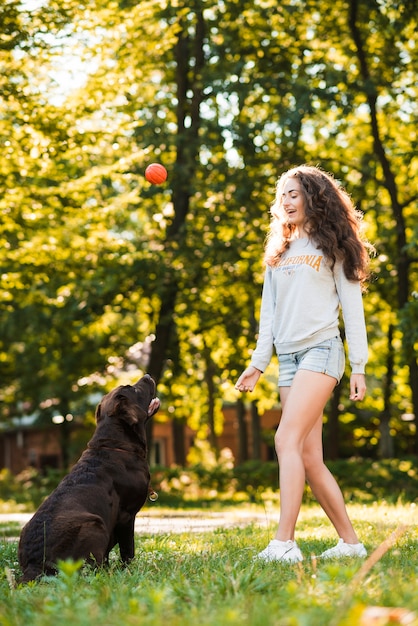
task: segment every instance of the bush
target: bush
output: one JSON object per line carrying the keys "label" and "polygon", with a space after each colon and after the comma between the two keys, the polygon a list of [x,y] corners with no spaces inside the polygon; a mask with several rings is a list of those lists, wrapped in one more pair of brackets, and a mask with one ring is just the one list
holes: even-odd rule
{"label": "bush", "polygon": [[244,463],[234,468],[234,476],[236,480],[237,490],[248,495],[249,500],[256,503],[262,501],[266,490],[272,490],[277,491],[278,487],[278,467],[276,462],[262,462],[252,460]]}
{"label": "bush", "polygon": [[418,470],[416,457],[399,459],[386,459],[378,461],[368,459],[356,458],[334,461],[327,464],[339,483],[347,500],[353,500],[366,503],[384,500],[390,503],[403,502],[412,502],[418,498]]}
{"label": "bush", "polygon": [[49,493],[55,488],[63,476],[63,472],[55,470],[49,470],[47,473],[39,471],[33,468],[28,468],[14,477],[7,468],[0,471],[0,505],[3,501],[2,509],[15,506],[21,510],[32,511],[38,507]]}
{"label": "bush", "polygon": [[[161,495],[158,504],[168,506],[211,506],[215,504],[236,503],[240,502],[261,503],[267,499],[278,497],[278,469],[276,462],[249,461],[233,468],[231,456],[223,452],[217,460],[212,457],[200,458],[198,462],[186,468],[178,467],[154,467],[151,472],[151,486]],[[412,502],[418,498],[418,471],[415,457],[400,459],[390,459],[378,461],[356,458],[335,461],[326,463],[342,489],[346,501],[365,503],[384,500],[389,503],[404,502]],[[13,507],[29,511],[36,509],[46,496],[55,488],[62,476],[61,472],[51,471],[45,475],[31,468],[14,477],[7,469],[0,472],[0,503],[10,511]],[[305,501],[314,500],[308,487],[305,496]]]}

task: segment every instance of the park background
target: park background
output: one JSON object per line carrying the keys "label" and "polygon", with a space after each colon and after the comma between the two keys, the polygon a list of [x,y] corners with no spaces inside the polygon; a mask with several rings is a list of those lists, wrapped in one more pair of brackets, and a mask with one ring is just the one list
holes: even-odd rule
{"label": "park background", "polygon": [[[365,235],[376,247],[371,280],[364,298],[370,349],[367,399],[356,405],[348,400],[348,377],[337,387],[326,411],[325,454],[334,465],[347,458],[347,472],[364,495],[396,473],[392,497],[416,498],[418,439],[416,424],[418,401],[417,38],[415,2],[363,0],[252,1],[240,0],[51,1],[47,2],[5,0],[1,5],[0,66],[0,213],[0,471],[10,493],[17,488],[10,477],[11,449],[22,455],[22,463],[44,473],[48,466],[65,471],[78,457],[94,428],[94,408],[101,395],[120,383],[131,382],[147,370],[157,382],[163,409],[147,433],[154,466],[163,464],[155,429],[162,428],[170,447],[171,473],[155,473],[165,486],[179,491],[199,479],[211,494],[228,489],[232,475],[244,492],[278,482],[271,440],[280,415],[275,359],[252,394],[240,396],[233,388],[255,345],[263,273],[262,254],[277,177],[291,166],[306,163],[322,166],[344,185],[363,214]],[[160,162],[169,170],[167,183],[152,187],[143,176],[150,162]],[[232,457],[223,438],[227,420],[236,434]],[[56,446],[52,454],[44,453],[51,433]],[[192,479],[178,468],[195,467]],[[20,488],[28,484],[28,474],[23,473]],[[31,448],[33,433],[42,435]]]}

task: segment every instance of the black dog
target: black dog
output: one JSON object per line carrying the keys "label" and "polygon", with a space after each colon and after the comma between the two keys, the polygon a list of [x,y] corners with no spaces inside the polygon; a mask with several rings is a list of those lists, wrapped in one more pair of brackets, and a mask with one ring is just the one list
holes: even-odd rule
{"label": "black dog", "polygon": [[118,543],[121,558],[125,563],[134,557],[134,527],[135,517],[147,498],[150,478],[147,454],[145,427],[147,420],[159,410],[160,402],[155,396],[156,387],[154,381],[148,374],[132,385],[120,386],[103,397],[96,410],[96,430],[86,449],[71,471],[43,503],[21,532],[18,555],[23,574],[20,582],[28,582],[41,576],[55,574],[58,560],[81,559],[94,564],[101,564],[107,561],[110,550]]}

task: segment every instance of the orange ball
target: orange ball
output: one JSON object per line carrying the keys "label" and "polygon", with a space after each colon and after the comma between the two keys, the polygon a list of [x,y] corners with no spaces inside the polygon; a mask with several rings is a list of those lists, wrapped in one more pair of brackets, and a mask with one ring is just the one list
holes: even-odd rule
{"label": "orange ball", "polygon": [[147,181],[153,184],[157,185],[161,184],[166,181],[167,177],[167,172],[166,168],[162,165],[158,163],[153,163],[148,165],[145,171],[145,177]]}

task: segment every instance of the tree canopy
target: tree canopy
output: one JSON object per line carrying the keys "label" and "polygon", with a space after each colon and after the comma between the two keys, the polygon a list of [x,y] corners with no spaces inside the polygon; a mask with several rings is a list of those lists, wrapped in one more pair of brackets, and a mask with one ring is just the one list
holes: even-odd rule
{"label": "tree canopy", "polygon": [[[378,252],[372,262],[373,278],[364,299],[370,346],[368,376],[370,393],[361,408],[352,406],[343,387],[337,408],[339,421],[350,426],[349,448],[387,456],[418,450],[416,423],[408,417],[418,414],[418,287],[416,18],[413,1],[373,0],[296,1],[176,0],[27,1],[6,0],[0,9],[3,28],[0,37],[0,139],[3,157],[0,165],[1,317],[0,322],[1,420],[32,412],[49,419],[52,412],[80,414],[92,393],[139,368],[156,377],[166,410],[177,422],[207,429],[214,446],[221,423],[221,403],[238,401],[234,383],[255,344],[263,270],[262,251],[276,179],[287,167],[305,162],[319,165],[341,180],[364,215],[364,228]],[[261,411],[277,402],[274,362],[251,399]],[[146,166],[155,160],[164,164],[169,172],[168,183],[152,187],[143,176]]]}

